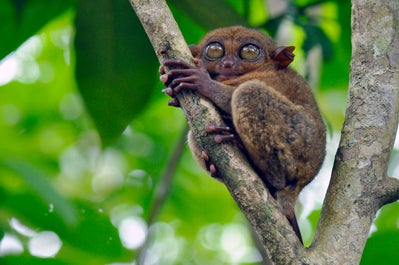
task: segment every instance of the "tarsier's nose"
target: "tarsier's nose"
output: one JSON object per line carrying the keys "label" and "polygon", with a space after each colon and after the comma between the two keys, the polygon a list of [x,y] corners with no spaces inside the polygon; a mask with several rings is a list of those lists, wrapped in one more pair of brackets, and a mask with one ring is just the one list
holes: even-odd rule
{"label": "tarsier's nose", "polygon": [[235,62],[233,58],[225,58],[222,63],[222,67],[225,68],[233,68],[233,67],[235,64]]}

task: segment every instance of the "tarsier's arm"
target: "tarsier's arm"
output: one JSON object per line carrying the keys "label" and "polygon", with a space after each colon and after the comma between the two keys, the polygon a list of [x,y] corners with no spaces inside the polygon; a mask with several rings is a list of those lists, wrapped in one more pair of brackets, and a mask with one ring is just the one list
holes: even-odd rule
{"label": "tarsier's arm", "polygon": [[[195,67],[184,62],[173,60],[166,60],[162,64],[175,69],[170,71],[166,74],[161,75],[161,81],[168,87],[165,91],[165,93],[172,97],[183,89],[190,89],[197,90],[201,96],[208,98],[211,101],[218,107],[227,113],[231,113],[231,98],[235,87],[223,84],[212,79],[206,69],[203,62],[197,58],[194,58]],[[162,68],[160,72],[164,72]]]}
{"label": "tarsier's arm", "polygon": [[[214,103],[232,121],[234,128],[233,132],[242,144],[246,155],[266,186],[277,201],[299,238],[301,237],[295,216],[294,205],[299,193],[305,185],[311,181],[317,173],[323,161],[325,152],[325,127],[312,94],[305,81],[291,69],[286,68],[293,58],[293,47],[277,47],[269,37],[257,31],[240,27],[230,27],[216,30],[206,35],[197,47],[192,48],[196,67],[174,60],[165,60],[164,65],[174,69],[165,74],[161,68],[161,79],[167,87],[166,93],[172,97],[183,89],[194,89]],[[209,157],[200,150],[195,142],[190,140],[190,147],[197,160],[214,175],[216,170],[209,162]],[[201,163],[203,159],[207,163]]]}

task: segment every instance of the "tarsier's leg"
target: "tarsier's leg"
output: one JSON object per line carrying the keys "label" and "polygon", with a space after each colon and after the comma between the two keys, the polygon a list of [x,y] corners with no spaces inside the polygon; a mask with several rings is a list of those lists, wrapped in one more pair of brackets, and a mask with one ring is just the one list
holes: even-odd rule
{"label": "tarsier's leg", "polygon": [[313,178],[318,171],[324,155],[324,141],[317,137],[318,131],[317,121],[307,115],[303,107],[295,105],[280,93],[258,81],[249,81],[239,86],[233,94],[232,103],[232,110],[234,125],[251,159],[257,170],[274,196],[300,239],[301,237],[295,216],[294,207],[299,191]]}
{"label": "tarsier's leg", "polygon": [[324,157],[324,125],[319,125],[320,121],[308,115],[309,111],[300,106],[295,105],[279,92],[259,81],[249,81],[239,86],[234,93],[232,100],[232,111],[233,121],[237,132],[241,139],[255,166],[263,173],[267,175],[267,181],[277,190],[292,184],[301,188],[309,182],[317,173]]}
{"label": "tarsier's leg", "polygon": [[209,155],[199,147],[196,141],[193,136],[191,131],[189,131],[188,136],[188,144],[192,153],[193,156],[199,165],[203,168],[210,173],[211,176],[220,180],[221,179],[217,177],[217,170],[214,164],[211,163]]}

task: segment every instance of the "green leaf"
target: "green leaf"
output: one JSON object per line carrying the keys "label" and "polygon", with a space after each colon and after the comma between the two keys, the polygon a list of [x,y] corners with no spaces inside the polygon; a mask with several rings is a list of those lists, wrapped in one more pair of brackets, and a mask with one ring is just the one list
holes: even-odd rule
{"label": "green leaf", "polygon": [[269,19],[265,24],[265,29],[269,32],[271,36],[275,36],[281,24],[284,20],[285,19],[285,15],[279,15],[279,16],[272,18]]}
{"label": "green leaf", "polygon": [[78,86],[88,110],[92,117],[104,144],[110,144],[121,134],[131,120],[141,112],[148,102],[158,80],[156,73],[158,63],[151,45],[129,2],[124,0],[103,0],[99,1],[80,1],[75,22],[76,28],[75,46],[76,50],[76,75]]}
{"label": "green leaf", "polygon": [[338,6],[338,20],[340,27],[340,32],[339,39],[334,45],[334,55],[332,59],[328,62],[324,62],[323,67],[323,73],[321,76],[320,85],[321,89],[325,91],[330,90],[335,90],[339,89],[344,90],[346,96],[346,91],[348,87],[349,79],[350,66],[351,52],[351,27],[350,29],[351,21],[351,5],[350,1],[335,1]]}
{"label": "green leaf", "polygon": [[304,245],[308,245],[310,244],[316,230],[319,219],[320,219],[321,209],[316,209],[309,214],[307,218],[311,225],[311,236],[309,238],[309,242],[305,242],[306,244]]}
{"label": "green leaf", "polygon": [[99,258],[105,258],[113,260],[117,258],[125,258],[131,255],[131,252],[123,247],[117,230],[110,221],[109,215],[102,213],[101,208],[96,209],[91,205],[85,204],[87,203],[78,202],[78,207],[80,210],[79,221],[78,225],[65,231],[59,231],[59,235],[63,238],[63,240],[73,248],[77,248],[79,251],[83,250]]}
{"label": "green leaf", "polygon": [[172,0],[167,2],[172,4],[178,8],[198,24],[204,28],[209,30],[210,29],[235,25],[246,25],[247,21],[241,16],[238,13],[232,6],[224,1],[207,0],[203,0],[199,2],[198,0]]}
{"label": "green leaf", "polygon": [[399,219],[399,202],[395,202],[383,206],[380,210],[378,214],[377,218],[374,222],[379,232],[382,231],[395,229],[398,227]]}
{"label": "green leaf", "polygon": [[316,45],[320,44],[322,48],[322,52],[324,60],[329,60],[333,58],[334,50],[333,45],[331,41],[320,27],[312,25],[303,25],[303,28],[306,34],[306,38],[303,47],[303,49],[307,52],[313,48]]}
{"label": "green leaf", "polygon": [[0,243],[3,238],[5,234],[4,235],[4,231],[3,227],[0,227]]}
{"label": "green leaf", "polygon": [[381,208],[378,214],[377,218],[374,223],[377,228],[377,231],[373,233],[367,241],[366,244],[361,261],[361,265],[375,264],[384,265],[396,264],[399,259],[399,231],[397,226],[399,219],[399,202],[393,202],[395,203],[388,204]]}
{"label": "green leaf", "polygon": [[388,265],[397,264],[399,257],[399,232],[396,228],[396,230],[387,231],[374,233],[367,241],[362,257],[360,264],[363,265],[376,265],[374,264],[383,265]]}
{"label": "green leaf", "polygon": [[[30,188],[32,192],[38,195],[46,206],[53,208],[55,213],[62,219],[64,223],[68,225],[72,225],[76,223],[77,219],[76,211],[72,203],[67,200],[59,195],[48,181],[50,177],[46,175],[47,174],[36,167],[28,163],[14,159],[9,158],[0,161],[0,165],[10,169],[18,174]],[[32,202],[32,200],[27,200],[26,203]],[[32,205],[34,210],[35,205]],[[24,203],[21,201],[22,205]]]}
{"label": "green leaf", "polygon": [[36,265],[68,265],[68,263],[55,258],[47,258],[45,259],[41,258],[37,258],[27,255],[22,255],[18,256],[10,256],[0,257],[0,263],[3,265],[19,265],[23,264]]}
{"label": "green leaf", "polygon": [[8,0],[0,0],[0,22],[1,20],[0,29],[0,34],[2,41],[0,45],[0,59],[1,59],[13,51],[50,21],[75,5],[75,0],[54,1],[52,0],[29,0],[21,1],[15,0],[14,1]]}
{"label": "green leaf", "polygon": [[48,203],[43,202],[38,194],[34,194],[30,191],[26,191],[25,193],[11,193],[4,189],[0,187],[0,191],[3,195],[0,199],[3,211],[7,212],[10,217],[15,217],[23,223],[36,229],[49,229],[55,231],[65,231],[68,226],[65,222],[56,211],[58,211],[56,207],[52,213]]}
{"label": "green leaf", "polygon": [[14,217],[21,221],[22,223],[35,230],[50,230],[56,233],[61,239],[63,243],[63,247],[59,254],[63,256],[68,256],[67,252],[82,255],[84,251],[86,256],[95,255],[97,259],[108,258],[121,258],[125,259],[130,253],[122,245],[119,236],[118,231],[111,223],[108,215],[101,210],[97,209],[91,205],[90,206],[83,202],[76,202],[74,206],[76,210],[75,217],[77,221],[73,224],[67,224],[57,213],[58,208],[54,205],[54,213],[48,206],[48,204],[43,202],[37,194],[34,194],[29,191],[25,193],[11,193],[0,187],[2,211],[8,213],[10,217]]}

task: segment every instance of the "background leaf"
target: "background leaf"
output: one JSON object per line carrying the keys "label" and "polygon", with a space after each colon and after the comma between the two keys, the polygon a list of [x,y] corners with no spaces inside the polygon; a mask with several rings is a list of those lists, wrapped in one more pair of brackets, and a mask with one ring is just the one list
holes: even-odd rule
{"label": "background leaf", "polygon": [[197,0],[172,0],[168,2],[172,4],[178,8],[199,25],[206,29],[211,29],[228,26],[235,25],[246,25],[247,23],[245,19],[237,13],[237,12],[231,5],[224,1],[202,0],[200,5]]}
{"label": "background leaf", "polygon": [[148,39],[145,34],[128,1],[120,0],[101,0],[99,1],[80,1],[78,7],[75,23],[76,29],[75,45],[76,49],[76,77],[79,89],[89,112],[93,119],[103,142],[106,145],[114,141],[126,127],[130,121],[144,109],[150,98],[158,80],[155,74],[158,63]]}
{"label": "background leaf", "polygon": [[0,46],[0,60],[8,54],[13,51],[27,39],[34,34],[47,23],[75,5],[76,1],[74,0],[55,1],[51,0],[0,0],[0,19],[1,23],[0,28],[0,35],[3,41]]}
{"label": "background leaf", "polygon": [[[32,191],[39,195],[45,205],[47,205],[48,210],[50,206],[55,209],[55,213],[59,215],[60,219],[67,225],[71,225],[76,224],[77,218],[77,214],[73,204],[69,201],[59,195],[47,181],[51,178],[45,173],[34,166],[24,162],[14,159],[9,158],[2,161],[0,159],[0,166],[6,167],[18,174],[26,183]],[[28,207],[29,210],[35,208],[33,204],[32,207]],[[31,200],[27,200],[27,202],[31,202]]]}
{"label": "background leaf", "polygon": [[32,258],[31,256],[27,255],[22,255],[18,256],[14,256],[2,257],[0,259],[2,265],[18,265],[22,264],[37,265],[67,265],[68,263],[55,258],[48,259],[36,258]]}
{"label": "background leaf", "polygon": [[316,26],[312,25],[304,25],[303,28],[306,34],[306,36],[305,41],[303,45],[303,49],[307,52],[309,52],[313,47],[317,45],[321,45],[322,49],[323,58],[327,59],[325,60],[329,60],[334,57],[333,56],[333,45],[329,38],[326,35],[323,30]]}
{"label": "background leaf", "polygon": [[372,235],[367,241],[364,251],[362,256],[361,265],[375,264],[384,265],[389,265],[396,264],[399,259],[399,232],[396,228],[396,230],[386,231]]}

